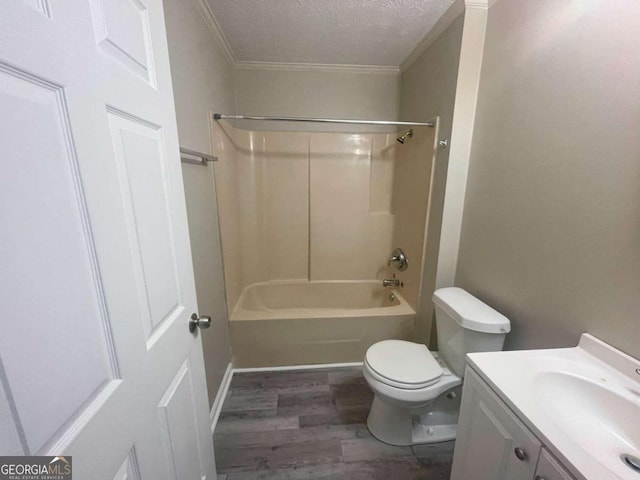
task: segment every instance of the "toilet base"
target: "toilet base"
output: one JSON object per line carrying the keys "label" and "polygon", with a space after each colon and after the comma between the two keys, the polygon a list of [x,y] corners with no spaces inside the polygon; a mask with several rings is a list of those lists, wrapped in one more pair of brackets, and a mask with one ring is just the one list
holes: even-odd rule
{"label": "toilet base", "polygon": [[412,445],[412,428],[413,416],[410,410],[390,405],[380,400],[378,396],[374,396],[373,402],[367,420],[367,426],[371,434],[379,440],[385,443],[398,446],[403,446]]}
{"label": "toilet base", "polygon": [[457,430],[457,424],[445,425],[437,425],[432,427],[428,427],[418,423],[413,425],[412,436],[413,444],[423,444],[436,443],[453,440],[456,438]]}
{"label": "toilet base", "polygon": [[445,395],[439,397],[429,404],[419,408],[404,408],[385,402],[375,395],[367,420],[367,426],[371,434],[379,440],[385,443],[398,446],[406,446],[450,441],[456,438],[458,414],[460,402],[461,386],[449,391],[454,393],[453,397]]}

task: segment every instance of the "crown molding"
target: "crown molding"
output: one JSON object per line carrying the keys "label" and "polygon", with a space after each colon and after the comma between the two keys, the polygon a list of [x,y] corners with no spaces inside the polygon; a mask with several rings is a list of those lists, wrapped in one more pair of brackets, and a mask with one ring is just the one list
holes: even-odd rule
{"label": "crown molding", "polygon": [[455,19],[467,9],[487,9],[493,5],[497,0],[455,0],[451,6],[440,18],[436,24],[427,34],[423,39],[409,55],[400,65],[400,71],[403,72],[411,66],[435,41],[453,22]]}
{"label": "crown molding", "polygon": [[444,14],[439,19],[434,26],[425,36],[421,42],[416,46],[405,60],[400,64],[400,71],[403,72],[416,62],[422,55],[435,41],[453,22],[456,18],[464,12],[465,8],[466,0],[456,0]]}
{"label": "crown molding", "polygon": [[330,64],[321,64],[270,62],[234,61],[234,68],[240,70],[262,70],[285,71],[316,71],[338,73],[355,73],[372,74],[399,75],[400,71],[400,67],[390,66],[362,65]]}
{"label": "crown molding", "polygon": [[237,63],[232,50],[219,24],[206,0],[193,0],[194,4],[201,15],[216,41],[222,50],[226,58],[230,64],[234,65]]}

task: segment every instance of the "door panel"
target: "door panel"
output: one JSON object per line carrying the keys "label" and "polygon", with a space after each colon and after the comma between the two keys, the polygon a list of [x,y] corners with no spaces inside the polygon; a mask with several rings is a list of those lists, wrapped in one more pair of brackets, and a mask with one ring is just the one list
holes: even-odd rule
{"label": "door panel", "polygon": [[[451,480],[464,480],[470,478],[481,480],[532,480],[541,447],[540,442],[515,416],[501,400],[488,388],[471,368],[467,367],[464,386],[451,476]],[[515,453],[515,448],[524,452],[523,458],[519,458]]]}
{"label": "door panel", "polygon": [[155,73],[152,68],[153,64],[153,57],[150,49],[151,41],[149,34],[150,29],[148,13],[146,7],[137,0],[113,0],[107,1],[91,0],[91,6],[96,42],[99,47],[116,61],[151,84],[155,86]]}
{"label": "door panel", "polygon": [[114,480],[141,480],[140,477],[139,468],[134,448],[132,448],[128,454],[125,460],[114,477]]}
{"label": "door panel", "polygon": [[22,0],[25,4],[30,6],[30,7],[48,17],[50,16],[50,9],[49,5],[48,0]]}
{"label": "door panel", "polygon": [[[1,277],[3,298],[14,300],[0,302],[0,317],[23,319],[30,329],[9,329],[0,336],[2,371],[7,395],[20,420],[16,427],[23,440],[23,454],[34,454],[85,406],[93,400],[104,385],[117,377],[111,339],[105,336],[109,332],[103,294],[97,280],[97,266],[70,132],[62,89],[22,72],[5,68],[0,74],[0,104],[13,115],[0,118],[0,143],[4,152],[0,196],[0,212],[3,233],[0,237],[0,251],[5,269],[13,274]],[[45,359],[56,358],[57,362],[37,362],[32,350],[23,348],[25,335],[38,348],[37,357]],[[24,377],[48,394],[49,401],[43,403],[40,396],[34,396],[30,385]],[[68,353],[60,358],[58,354],[63,344]],[[28,302],[32,293],[38,296],[38,302]],[[75,322],[79,318],[87,318],[87,322]]]}
{"label": "door panel", "polygon": [[0,446],[4,455],[15,456],[24,455],[26,450],[26,442],[24,442],[24,438],[20,436],[15,420],[16,416],[11,404],[10,400],[4,387],[4,373],[2,377],[3,382],[0,382],[0,432],[2,432],[2,440]]}
{"label": "door panel", "polygon": [[184,309],[179,291],[172,224],[168,207],[169,201],[166,189],[166,154],[162,140],[162,130],[141,120],[135,121],[111,112],[109,118],[115,159],[119,170],[123,203],[127,212],[128,230],[134,261],[141,315],[145,318],[144,327],[148,342],[153,331],[165,321],[170,322],[182,313]]}
{"label": "door panel", "polygon": [[544,447],[542,449],[535,474],[535,480],[541,479],[544,480],[576,480]]}
{"label": "door panel", "polygon": [[482,441],[475,441],[470,443],[467,448],[467,457],[473,466],[473,470],[479,478],[488,479],[499,479],[504,478],[504,474],[506,461],[510,454],[511,444],[511,438],[509,434],[482,401],[480,399],[477,405],[478,411],[472,416],[471,425],[471,431],[475,432],[477,437],[478,432],[482,432]]}
{"label": "door panel", "polygon": [[[163,428],[166,456],[169,466],[176,478],[197,478],[200,461],[201,448],[199,444],[198,420],[194,415],[194,407],[192,369],[188,359],[181,367],[158,406],[160,417],[163,423]],[[197,445],[198,449],[191,449],[192,445]]]}
{"label": "door panel", "polygon": [[6,0],[0,20],[0,254],[3,262],[0,271],[0,454],[73,455],[74,479],[214,479],[215,473],[200,337],[188,331],[189,315],[197,310],[162,6],[161,0]]}

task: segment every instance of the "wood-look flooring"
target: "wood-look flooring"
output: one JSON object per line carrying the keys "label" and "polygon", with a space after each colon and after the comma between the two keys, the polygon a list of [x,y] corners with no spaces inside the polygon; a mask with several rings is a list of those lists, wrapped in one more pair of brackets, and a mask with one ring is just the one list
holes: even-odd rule
{"label": "wood-look flooring", "polygon": [[267,372],[238,373],[234,375],[215,430],[214,438],[218,477],[225,480],[282,479],[411,479],[444,480],[449,478],[453,446],[453,442],[412,447],[396,447],[379,442],[367,431],[366,420],[373,396],[359,368],[346,368]]}

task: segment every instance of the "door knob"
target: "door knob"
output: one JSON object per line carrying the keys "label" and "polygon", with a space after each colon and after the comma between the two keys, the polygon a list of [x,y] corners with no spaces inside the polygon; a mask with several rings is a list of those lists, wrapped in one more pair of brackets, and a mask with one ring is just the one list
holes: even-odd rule
{"label": "door knob", "polygon": [[192,334],[196,329],[196,328],[205,329],[209,328],[211,325],[211,316],[199,316],[195,313],[193,313],[190,318],[189,323],[189,330]]}

